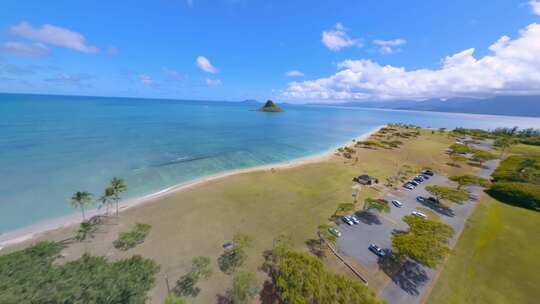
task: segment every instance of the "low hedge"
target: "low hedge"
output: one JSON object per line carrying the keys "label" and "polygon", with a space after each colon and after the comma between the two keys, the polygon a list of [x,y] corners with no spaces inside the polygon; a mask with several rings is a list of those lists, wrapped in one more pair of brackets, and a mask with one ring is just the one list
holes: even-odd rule
{"label": "low hedge", "polygon": [[490,195],[502,201],[513,205],[536,210],[540,209],[540,186],[535,184],[514,182],[497,182],[492,185],[488,191]]}

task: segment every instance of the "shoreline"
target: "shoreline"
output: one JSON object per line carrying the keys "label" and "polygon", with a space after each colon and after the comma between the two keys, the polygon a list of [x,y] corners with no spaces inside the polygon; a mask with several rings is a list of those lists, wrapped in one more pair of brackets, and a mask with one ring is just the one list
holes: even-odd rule
{"label": "shoreline", "polygon": [[[177,184],[146,195],[122,201],[119,206],[119,213],[135,207],[140,206],[154,202],[164,197],[198,186],[232,176],[254,172],[271,170],[276,169],[286,169],[327,160],[331,158],[337,149],[337,148],[350,145],[350,141],[332,148],[320,153],[282,162],[226,171],[219,173],[201,177],[193,180]],[[81,223],[83,218],[78,214],[72,214],[61,217],[47,220],[0,234],[0,251],[9,246],[15,245],[35,238],[47,232],[64,228]],[[368,138],[387,125],[381,125],[351,140],[362,141]],[[86,211],[87,219],[103,213],[100,209],[94,208]]]}

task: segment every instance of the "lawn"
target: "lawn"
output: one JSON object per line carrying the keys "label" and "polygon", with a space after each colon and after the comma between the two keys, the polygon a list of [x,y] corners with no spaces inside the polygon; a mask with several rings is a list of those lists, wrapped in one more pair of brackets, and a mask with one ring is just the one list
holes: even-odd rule
{"label": "lawn", "polygon": [[533,211],[501,203],[492,198],[485,196],[479,203],[467,224],[456,246],[444,267],[437,283],[427,303],[436,304],[487,303],[493,304],[502,303],[536,303],[540,297],[540,289],[538,285],[540,278],[540,240],[539,236],[540,220],[540,212]]}
{"label": "lawn", "polygon": [[540,146],[529,145],[523,144],[515,144],[517,145],[513,145],[509,150],[508,148],[508,152],[512,154],[531,155],[539,155],[540,153]]}
{"label": "lawn", "polygon": [[[249,258],[244,268],[256,272],[262,261],[263,252],[271,248],[275,238],[284,235],[290,238],[296,248],[306,250],[305,241],[315,237],[318,224],[326,223],[339,203],[351,202],[352,186],[351,178],[356,175],[367,173],[376,177],[384,183],[385,177],[396,172],[402,165],[407,164],[416,170],[427,166],[444,174],[458,174],[470,171],[471,167],[458,168],[447,166],[448,156],[442,152],[454,141],[446,136],[425,129],[419,138],[403,140],[404,144],[401,148],[392,150],[380,148],[376,150],[358,148],[350,161],[336,155],[329,160],[287,169],[268,170],[237,175],[214,181],[168,196],[157,201],[122,212],[120,218],[104,225],[94,239],[88,242],[72,244],[63,253],[67,260],[76,259],[84,252],[105,256],[113,260],[137,254],[154,259],[162,268],[157,277],[157,285],[149,294],[152,303],[161,303],[167,292],[166,281],[172,287],[177,279],[188,271],[193,257],[202,255],[211,258],[214,273],[208,280],[200,283],[201,292],[196,299],[191,299],[191,303],[212,303],[216,301],[216,295],[225,293],[231,282],[231,278],[218,270],[216,259],[222,252],[222,244],[238,232],[248,234],[254,238],[253,246],[248,250]],[[115,249],[113,243],[121,232],[129,231],[135,223],[151,224],[152,228],[144,243],[126,251]],[[76,228],[66,228],[46,234],[40,239],[61,240],[73,234]],[[364,188],[359,195],[359,203],[369,196],[376,197],[380,194],[372,188]],[[261,282],[265,278],[263,273],[257,272]]]}

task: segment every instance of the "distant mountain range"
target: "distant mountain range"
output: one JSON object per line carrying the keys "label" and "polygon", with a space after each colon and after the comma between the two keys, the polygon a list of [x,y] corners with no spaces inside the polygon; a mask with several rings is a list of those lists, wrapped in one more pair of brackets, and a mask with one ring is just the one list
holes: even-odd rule
{"label": "distant mountain range", "polygon": [[446,100],[435,99],[423,101],[393,101],[361,102],[349,102],[337,105],[343,106],[392,109],[426,111],[453,112],[463,113],[484,114],[500,115],[540,117],[540,96],[500,96],[486,99],[460,98],[454,98]]}

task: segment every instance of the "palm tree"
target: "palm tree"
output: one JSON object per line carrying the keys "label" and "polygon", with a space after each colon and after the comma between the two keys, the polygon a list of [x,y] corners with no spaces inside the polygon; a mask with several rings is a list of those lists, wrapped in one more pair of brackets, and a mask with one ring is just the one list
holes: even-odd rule
{"label": "palm tree", "polygon": [[110,184],[110,188],[112,189],[113,198],[115,202],[116,206],[116,216],[118,216],[118,203],[120,199],[120,194],[125,191],[127,190],[127,184],[124,179],[116,177],[115,177],[111,180]]}
{"label": "palm tree", "polygon": [[71,198],[71,205],[75,208],[79,208],[81,209],[83,221],[85,221],[85,208],[86,206],[91,204],[92,200],[92,194],[88,192],[84,191],[77,191],[79,192],[75,192]]}
{"label": "palm tree", "polygon": [[107,187],[104,192],[99,198],[98,200],[101,204],[102,206],[105,205],[106,207],[106,214],[108,217],[109,212],[109,208],[112,203],[114,192],[113,188],[109,187]]}

